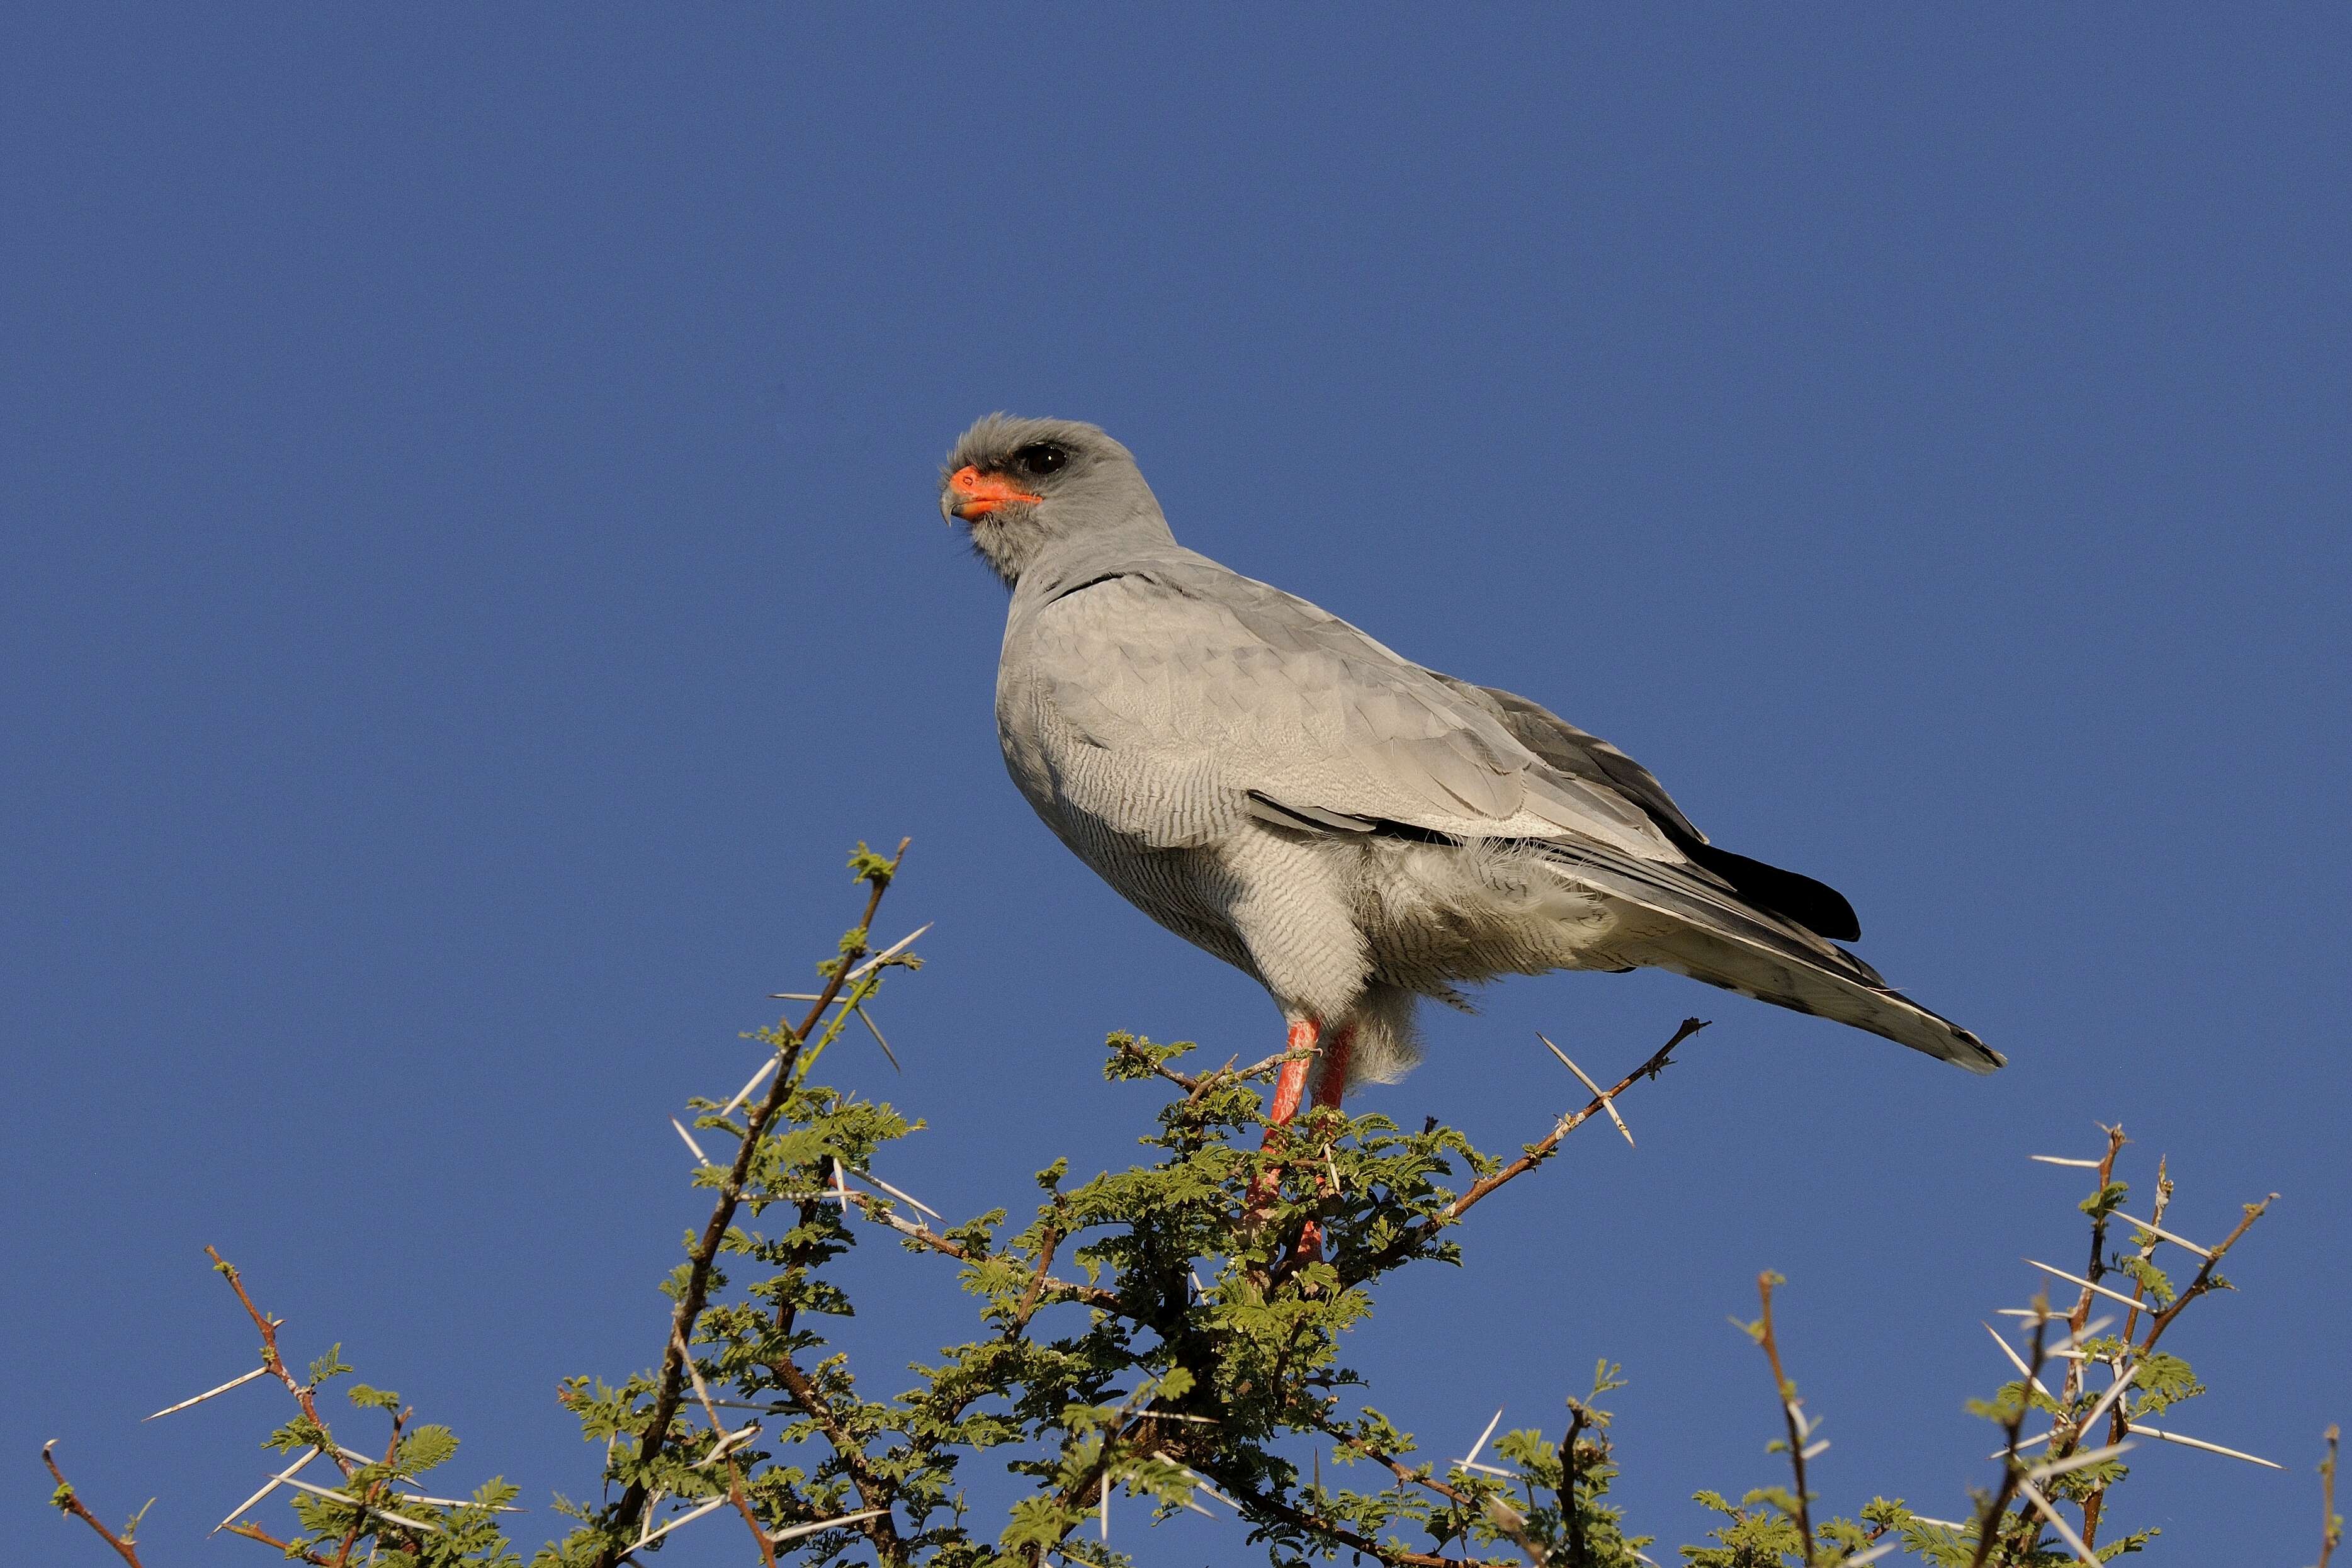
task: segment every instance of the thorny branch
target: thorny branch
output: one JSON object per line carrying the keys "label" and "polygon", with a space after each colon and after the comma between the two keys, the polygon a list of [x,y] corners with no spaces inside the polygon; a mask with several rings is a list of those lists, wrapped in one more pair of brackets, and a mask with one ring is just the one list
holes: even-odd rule
{"label": "thorny branch", "polygon": [[2221,1260],[2266,1211],[2271,1203],[2277,1201],[2279,1194],[2273,1192],[2259,1203],[2244,1205],[2241,1220],[2223,1240],[2212,1248],[2192,1280],[2169,1306],[2157,1314],[2138,1349],[2143,1355],[2151,1349],[2189,1302],[2212,1290],[2231,1288],[2214,1273]]}
{"label": "thorny branch", "polygon": [[[207,1245],[204,1250],[213,1260],[215,1270],[224,1276],[260,1334],[263,1363],[293,1395],[305,1417],[324,1436],[330,1429],[319,1412],[312,1387],[298,1381],[286,1367],[278,1349],[277,1332],[283,1322],[268,1315],[256,1305],[243,1285],[238,1270],[224,1259],[214,1247]],[[355,1467],[331,1441],[323,1445],[326,1454],[348,1479]]]}
{"label": "thorny branch", "polygon": [[2045,1362],[2046,1330],[2052,1320],[2045,1294],[2038,1293],[2032,1305],[2036,1310],[2030,1354],[2024,1359],[2028,1371],[2020,1383],[2016,1406],[2003,1424],[2003,1471],[1998,1487],[1982,1510],[1977,1521],[1977,1545],[1970,1568],[1984,1568],[2001,1533],[2004,1511],[2015,1494],[2025,1468],[2016,1453],[2026,1415],[2032,1409],[2032,1396],[2035,1380]]}
{"label": "thorny branch", "polygon": [[1806,1473],[1806,1441],[1810,1429],[1800,1412],[1795,1388],[1785,1374],[1777,1343],[1772,1317],[1772,1291],[1781,1277],[1766,1270],[1757,1279],[1762,1312],[1755,1335],[1767,1356],[1775,1382],[1776,1394],[1784,1416],[1794,1485],[1794,1519],[1801,1536],[1805,1568],[1814,1568],[1815,1550]]}
{"label": "thorny branch", "polygon": [[1582,1108],[1561,1118],[1549,1134],[1526,1149],[1520,1157],[1489,1176],[1477,1180],[1440,1214],[1406,1228],[1391,1243],[1350,1268],[1344,1283],[1356,1284],[1394,1264],[1503,1186],[1548,1160],[1569,1134],[1638,1081],[1655,1078],[1671,1061],[1672,1053],[1685,1040],[1707,1026],[1710,1021],[1688,1017],[1664,1046],[1603,1093],[1595,1096]]}
{"label": "thorny branch", "polygon": [[[651,1411],[639,1437],[637,1457],[641,1468],[663,1450],[688,1381],[677,1342],[688,1342],[709,1299],[711,1276],[726,1234],[743,1198],[746,1180],[763,1133],[794,1087],[793,1068],[803,1048],[842,988],[855,962],[870,951],[871,924],[884,895],[901,865],[910,840],[902,840],[887,867],[867,873],[870,891],[853,941],[843,950],[800,1027],[795,1030],[761,1103],[747,1118],[746,1128],[707,1224],[691,1252],[687,1281],[672,1317],[673,1342],[666,1346],[659,1384]],[[642,1477],[630,1482],[612,1517],[620,1521],[635,1520],[643,1508],[649,1490]],[[627,1548],[610,1542],[596,1558],[597,1568],[614,1568]],[[887,1515],[873,1522],[885,1528],[895,1546],[895,1530]]]}
{"label": "thorny branch", "polygon": [[[2102,1204],[2095,1213],[2085,1278],[2095,1284],[2105,1273],[2105,1237],[2110,1210]],[[2112,1181],[2115,1161],[2127,1141],[2121,1124],[2104,1128],[2109,1143],[2097,1168],[2097,1193],[2105,1194]],[[2105,1496],[2104,1487],[2084,1500],[2083,1537],[2086,1544],[2095,1544]],[[2069,1361],[2062,1388],[2062,1406],[2069,1406],[2081,1392],[2086,1363],[2079,1359]],[[2095,1292],[2086,1287],[2079,1291],[2076,1305],[2066,1320],[2073,1335],[2081,1336],[2095,1303]],[[2110,1443],[2121,1441],[2128,1419],[2122,1397],[2117,1398],[2110,1414]],[[2055,1440],[2049,1453],[2053,1458],[2063,1458],[2087,1435],[2077,1431],[2067,1437],[2063,1447]],[[2156,1222],[2160,1223],[2168,1186],[2160,1176]],[[2128,1340],[2137,1315],[2136,1309],[2125,1326],[2125,1337]],[[2145,1281],[2135,1281],[2134,1297],[2145,1297]]]}
{"label": "thorny branch", "polygon": [[2332,1424],[2325,1432],[2326,1456],[2319,1468],[2322,1479],[2323,1500],[2323,1524],[2322,1543],[2315,1568],[2327,1568],[2333,1553],[2342,1538],[2343,1520],[2336,1511],[2335,1501],[2340,1429]]}
{"label": "thorny branch", "polygon": [[[385,1480],[381,1479],[370,1485],[331,1563],[331,1568],[345,1568],[353,1547],[385,1484]],[[394,1413],[391,1434],[382,1463],[388,1475],[397,1457],[401,1436],[413,1409],[404,1408]]]}
{"label": "thorny branch", "polygon": [[131,1568],[142,1568],[135,1545],[134,1537],[139,1518],[136,1514],[119,1535],[97,1518],[81,1501],[56,1462],[52,1451],[58,1440],[52,1439],[44,1445],[41,1458],[57,1483],[51,1500],[58,1507],[81,1520],[114,1550]]}
{"label": "thorny branch", "polygon": [[[1419,1469],[1405,1465],[1399,1458],[1319,1420],[1318,1429],[1388,1469],[1401,1484],[1417,1485],[1442,1496],[1458,1507],[1486,1512],[1536,1568],[1546,1568],[1549,1556],[1527,1531],[1525,1520],[1498,1500],[1488,1500],[1481,1510],[1479,1499]],[[1564,1491],[1562,1507],[1572,1515],[1572,1504]]]}
{"label": "thorny branch", "polygon": [[315,1564],[319,1568],[331,1568],[331,1560],[312,1550],[297,1548],[293,1542],[279,1538],[248,1521],[241,1521],[225,1528],[227,1533],[252,1540],[278,1550],[284,1556]]}

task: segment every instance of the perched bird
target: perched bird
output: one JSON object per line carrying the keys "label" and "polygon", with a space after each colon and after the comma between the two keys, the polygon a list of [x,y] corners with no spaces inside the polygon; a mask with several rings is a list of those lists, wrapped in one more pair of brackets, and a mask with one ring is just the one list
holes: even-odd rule
{"label": "perched bird", "polygon": [[1899,994],[1837,941],[1860,935],[1851,904],[1820,882],[1713,847],[1641,764],[1530,700],[1417,666],[1337,616],[1180,546],[1129,450],[1091,423],[992,414],[965,432],[943,467],[940,506],[1013,591],[995,695],[1000,739],[1013,779],[1049,828],[1107,882],[1160,925],[1261,981],[1281,1009],[1297,1059],[1277,1082],[1272,1122],[1295,1117],[1312,1075],[1317,1104],[1337,1104],[1349,1083],[1395,1079],[1418,1058],[1414,1013],[1423,997],[1462,1006],[1461,986],[1511,973],[1661,967],[1775,1004],[1864,1029],[1981,1074],[2003,1064],[1976,1036]]}

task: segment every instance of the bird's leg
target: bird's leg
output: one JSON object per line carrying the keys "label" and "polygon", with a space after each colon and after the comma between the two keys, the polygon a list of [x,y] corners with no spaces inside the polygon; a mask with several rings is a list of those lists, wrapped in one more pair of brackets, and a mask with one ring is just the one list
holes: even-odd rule
{"label": "bird's leg", "polygon": [[[1269,1153],[1278,1153],[1286,1141],[1286,1127],[1296,1117],[1305,1098],[1312,1055],[1302,1055],[1283,1063],[1278,1073],[1261,1148]],[[1251,1184],[1244,1211],[1253,1223],[1260,1220],[1271,1207],[1279,1181],[1280,1166],[1276,1164],[1261,1173]],[[1289,1024],[1286,1050],[1292,1053],[1314,1051],[1320,1030],[1316,1020],[1304,1018]]]}
{"label": "bird's leg", "polygon": [[[1262,1148],[1278,1154],[1287,1143],[1287,1129],[1304,1103],[1312,1057],[1303,1057],[1285,1063],[1277,1078]],[[1344,1095],[1353,1041],[1353,1027],[1341,1027],[1321,1044],[1322,1073],[1313,1098],[1318,1108],[1338,1108]],[[1247,1202],[1247,1214],[1255,1222],[1271,1208],[1279,1181],[1280,1165],[1271,1166],[1252,1183]],[[1314,1019],[1302,1019],[1290,1024],[1286,1045],[1292,1052],[1318,1051],[1320,1029]],[[1320,1255],[1320,1227],[1310,1219],[1302,1229],[1295,1254],[1299,1258]],[[1318,1177],[1318,1187],[1328,1191],[1328,1181]]]}
{"label": "bird's leg", "polygon": [[[1316,1108],[1338,1109],[1344,1096],[1352,1051],[1354,1029],[1350,1024],[1334,1032],[1322,1050],[1322,1071],[1313,1097]],[[1319,1257],[1321,1249],[1320,1227],[1311,1219],[1302,1228],[1297,1249],[1299,1258]],[[1331,1186],[1328,1178],[1318,1176],[1318,1190],[1328,1193]]]}

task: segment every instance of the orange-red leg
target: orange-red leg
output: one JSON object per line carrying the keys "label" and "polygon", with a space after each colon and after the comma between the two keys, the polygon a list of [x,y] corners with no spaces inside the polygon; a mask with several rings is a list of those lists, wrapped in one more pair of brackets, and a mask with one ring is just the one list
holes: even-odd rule
{"label": "orange-red leg", "polygon": [[[1304,1100],[1312,1058],[1303,1058],[1285,1063],[1278,1075],[1262,1148],[1276,1152],[1286,1140],[1286,1128],[1298,1113]],[[1352,1047],[1352,1028],[1341,1028],[1322,1046],[1323,1071],[1313,1097],[1318,1108],[1338,1108],[1344,1095]],[[1293,1052],[1316,1051],[1320,1031],[1314,1020],[1299,1020],[1289,1027],[1286,1048]],[[1278,1176],[1277,1167],[1268,1170],[1254,1184],[1251,1195],[1251,1210],[1262,1213],[1270,1204]],[[1310,1219],[1301,1232],[1297,1249],[1301,1256],[1320,1252],[1320,1228]]]}

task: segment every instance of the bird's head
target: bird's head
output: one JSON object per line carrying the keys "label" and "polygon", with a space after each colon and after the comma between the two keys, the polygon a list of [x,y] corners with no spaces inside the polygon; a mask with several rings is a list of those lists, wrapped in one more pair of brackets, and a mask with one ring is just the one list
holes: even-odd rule
{"label": "bird's head", "polygon": [[1162,540],[1167,538],[1165,520],[1130,452],[1098,428],[1082,422],[994,414],[982,418],[961,437],[942,467],[940,506],[948,520],[968,524],[974,550],[1011,585],[1040,554],[1065,541],[1090,538],[1140,527]]}

